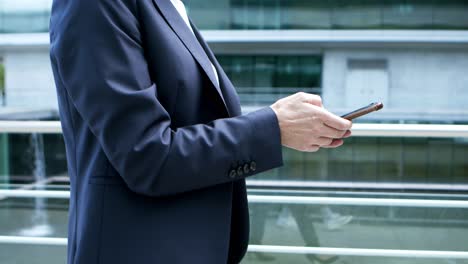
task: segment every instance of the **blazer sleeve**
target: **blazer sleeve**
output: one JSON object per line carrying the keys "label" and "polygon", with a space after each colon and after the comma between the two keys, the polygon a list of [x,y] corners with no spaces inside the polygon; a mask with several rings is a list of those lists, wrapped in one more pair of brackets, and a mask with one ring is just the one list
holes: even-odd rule
{"label": "blazer sleeve", "polygon": [[[51,17],[51,42],[50,53],[56,82],[58,87],[64,88],[70,100],[99,142],[112,166],[116,169],[129,188],[135,192],[150,196],[171,195],[236,180],[283,165],[280,131],[277,118],[270,106],[245,115],[217,120],[207,123],[171,129],[171,119],[168,113],[157,99],[157,85],[151,81],[141,41],[136,7],[131,0],[71,0],[62,2],[65,7],[55,6]],[[249,173],[240,172],[238,167],[247,164]]]}

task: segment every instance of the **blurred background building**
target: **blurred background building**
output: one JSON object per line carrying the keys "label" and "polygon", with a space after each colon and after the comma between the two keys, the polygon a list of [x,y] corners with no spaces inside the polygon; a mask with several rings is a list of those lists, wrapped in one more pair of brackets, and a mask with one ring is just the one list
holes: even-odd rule
{"label": "blurred background building", "polygon": [[[316,202],[300,205],[283,202],[265,204],[252,201],[252,244],[344,248],[381,249],[384,257],[354,256],[340,256],[349,263],[468,263],[468,254],[455,259],[453,252],[439,259],[430,254],[435,251],[468,252],[468,205],[449,207],[450,201],[468,200],[468,135],[455,133],[445,126],[440,134],[405,131],[405,124],[429,125],[427,131],[437,130],[439,125],[461,125],[468,123],[468,0],[336,0],[330,1],[308,0],[186,0],[186,6],[190,17],[200,29],[238,91],[244,113],[271,104],[279,98],[301,91],[322,95],[325,105],[330,111],[341,114],[374,101],[384,101],[385,110],[359,119],[357,123],[373,125],[374,130],[348,140],[343,148],[306,154],[284,149],[285,166],[248,180],[249,193],[254,195],[314,198],[328,197],[337,201],[335,207]],[[57,102],[48,53],[48,25],[52,0],[0,0],[0,120],[58,120]],[[65,153],[62,137],[59,133],[43,134],[33,130],[29,133],[0,133],[0,178],[5,189],[39,189],[63,191],[68,189]],[[6,197],[0,199],[0,236],[66,237],[67,199],[31,199]],[[10,263],[63,263],[65,251],[61,246],[17,245],[2,243],[0,247],[0,261]],[[276,254],[273,249],[264,254],[252,253],[257,249],[253,246],[244,263],[268,261],[272,263],[312,263],[304,254]],[[393,124],[394,135],[381,136],[378,124]],[[407,256],[391,257],[386,249],[408,250]],[[409,202],[405,205],[385,204],[380,198],[390,198]],[[425,250],[426,258],[415,258],[413,250]],[[332,229],[328,218],[344,221]],[[363,205],[361,198],[378,202]],[[342,202],[341,197],[357,203]]]}

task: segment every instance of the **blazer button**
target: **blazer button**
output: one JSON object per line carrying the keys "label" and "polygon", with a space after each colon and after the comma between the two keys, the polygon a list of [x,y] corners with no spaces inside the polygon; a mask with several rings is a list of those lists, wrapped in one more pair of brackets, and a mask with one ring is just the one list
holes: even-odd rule
{"label": "blazer button", "polygon": [[237,173],[235,169],[232,169],[229,174],[230,179],[231,178],[235,178],[237,175]]}
{"label": "blazer button", "polygon": [[245,164],[244,164],[243,168],[243,172],[246,174],[250,172],[249,164],[247,163]]}
{"label": "blazer button", "polygon": [[243,167],[241,166],[239,166],[237,170],[237,175],[242,176],[243,174]]}
{"label": "blazer button", "polygon": [[250,163],[250,170],[252,171],[256,171],[256,163],[257,162],[253,161],[251,162]]}

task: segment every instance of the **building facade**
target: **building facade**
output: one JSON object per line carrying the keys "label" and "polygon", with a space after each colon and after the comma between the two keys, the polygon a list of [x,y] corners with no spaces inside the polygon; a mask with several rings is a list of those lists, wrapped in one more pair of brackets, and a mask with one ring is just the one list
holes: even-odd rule
{"label": "building facade", "polygon": [[[193,0],[186,3],[189,15],[202,31],[237,88],[244,106],[252,107],[270,104],[280,97],[299,91],[304,91],[321,94],[328,108],[339,113],[347,111],[372,101],[383,101],[387,110],[369,118],[373,120],[420,122],[466,122],[468,114],[464,107],[468,92],[468,77],[465,73],[468,63],[468,5],[466,1],[391,1],[349,1],[263,0],[219,1]],[[3,0],[0,7],[0,57],[5,69],[6,106],[34,106],[57,109],[53,80],[49,64],[47,32],[51,0],[29,1],[19,4],[11,0]]]}
{"label": "building facade", "polygon": [[[227,0],[184,0],[190,17],[199,28],[237,90],[244,113],[268,105],[283,97],[302,91],[321,95],[326,108],[340,115],[375,101],[383,101],[385,110],[359,119],[356,123],[425,124],[468,124],[468,1],[464,0]],[[299,193],[308,197],[357,198],[381,197],[421,199],[468,199],[468,137],[404,137],[396,134],[391,137],[372,136],[349,138],[343,147],[335,150],[322,150],[317,153],[301,153],[284,148],[285,166],[248,179],[249,193],[257,194],[294,195]],[[319,247],[445,250],[467,252],[468,212],[466,208],[417,207],[337,205],[333,207],[334,214],[353,215],[355,224],[338,233],[330,233],[322,221],[324,204],[298,205],[272,203],[265,205],[252,204],[252,244]],[[52,0],[0,0],[0,88],[2,100],[0,119],[57,119],[57,102],[48,52],[48,25]],[[42,135],[38,145],[37,136],[22,134],[0,134],[0,173],[3,184],[21,184],[34,182],[38,163],[48,178],[60,179],[66,186],[66,169],[65,150],[60,135]],[[350,263],[407,263],[405,259],[360,257],[346,259]],[[272,254],[278,263],[310,263],[303,255],[283,257]],[[246,263],[255,263],[266,256],[249,254]],[[442,263],[428,257],[420,261],[413,259],[411,263]],[[65,236],[65,228],[57,224],[60,231],[57,236]],[[66,209],[66,204],[52,203],[56,207]],[[453,261],[449,256],[446,263],[467,263]],[[40,152],[45,155],[39,163]],[[0,256],[5,252],[0,245]]]}

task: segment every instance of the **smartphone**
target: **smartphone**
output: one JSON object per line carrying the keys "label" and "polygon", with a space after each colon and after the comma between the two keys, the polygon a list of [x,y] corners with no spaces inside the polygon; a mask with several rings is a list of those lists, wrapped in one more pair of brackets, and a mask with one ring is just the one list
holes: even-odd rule
{"label": "smartphone", "polygon": [[376,103],[371,103],[370,105],[363,107],[351,112],[341,116],[343,118],[348,120],[352,120],[359,117],[370,113],[376,111],[381,110],[383,107],[383,103],[379,102],[374,102]]}

